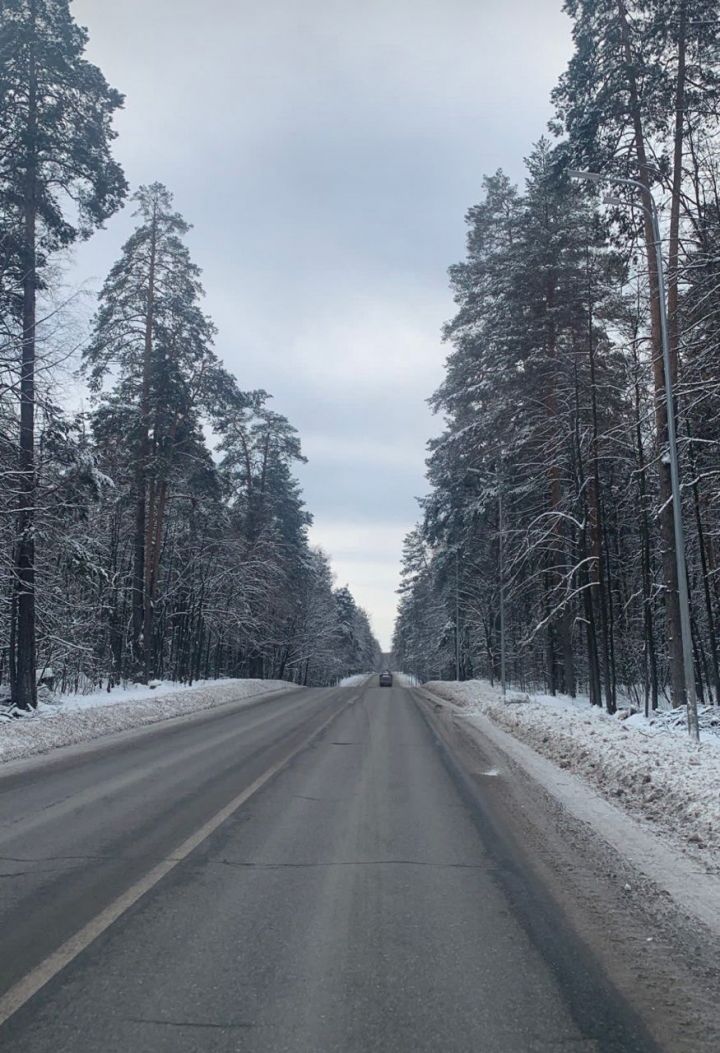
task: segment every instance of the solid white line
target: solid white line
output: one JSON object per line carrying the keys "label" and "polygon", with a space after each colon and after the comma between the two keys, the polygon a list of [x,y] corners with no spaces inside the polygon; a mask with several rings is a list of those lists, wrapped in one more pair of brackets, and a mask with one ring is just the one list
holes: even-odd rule
{"label": "solid white line", "polygon": [[171,855],[160,862],[66,941],[35,968],[0,996],[0,1026],[4,1023],[45,985],[182,861],[250,798],[314,739],[352,702],[356,701],[355,696],[313,731],[311,735],[282,759],[266,771],[183,842]]}

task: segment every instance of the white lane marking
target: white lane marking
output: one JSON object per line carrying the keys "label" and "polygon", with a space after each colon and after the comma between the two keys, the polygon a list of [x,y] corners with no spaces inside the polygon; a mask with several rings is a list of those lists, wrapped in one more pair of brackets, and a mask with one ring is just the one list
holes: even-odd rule
{"label": "white lane marking", "polygon": [[175,849],[172,854],[160,862],[66,941],[35,968],[0,996],[0,1026],[118,919],[182,861],[264,785],[311,742],[357,698],[353,698],[340,709],[333,713],[298,746],[260,776]]}

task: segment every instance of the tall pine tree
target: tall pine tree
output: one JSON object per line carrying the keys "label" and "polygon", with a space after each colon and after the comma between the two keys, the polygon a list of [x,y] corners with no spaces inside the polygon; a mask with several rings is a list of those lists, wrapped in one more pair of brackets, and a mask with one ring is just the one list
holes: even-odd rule
{"label": "tall pine tree", "polygon": [[0,210],[5,224],[3,286],[11,292],[2,298],[2,308],[11,315],[16,328],[19,365],[19,436],[16,474],[17,509],[10,647],[10,668],[13,698],[20,707],[29,708],[36,704],[35,607],[35,391],[37,335],[37,295],[42,288],[51,254],[90,234],[121,205],[126,188],[122,170],[110,154],[112,116],[122,102],[122,95],[109,87],[100,71],[83,57],[88,35],[71,17],[68,0],[3,0],[0,17]]}
{"label": "tall pine tree", "polygon": [[91,343],[84,354],[91,388],[99,393],[107,376],[112,375],[116,383],[103,400],[103,413],[114,418],[121,430],[129,420],[134,478],[135,525],[134,529],[132,644],[137,675],[152,676],[153,654],[153,619],[164,523],[173,471],[178,458],[202,446],[198,414],[210,395],[217,399],[217,374],[222,373],[211,347],[215,328],[201,309],[200,273],[182,239],[190,227],[172,207],[172,194],[157,182],[138,190],[134,197],[140,222],[104,283]]}

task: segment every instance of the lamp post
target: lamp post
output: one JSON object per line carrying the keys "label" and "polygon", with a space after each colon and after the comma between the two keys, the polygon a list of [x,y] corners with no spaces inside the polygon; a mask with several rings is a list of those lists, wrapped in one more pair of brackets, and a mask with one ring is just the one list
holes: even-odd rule
{"label": "lamp post", "polygon": [[498,514],[499,536],[499,587],[500,621],[501,669],[501,683],[502,695],[506,696],[506,654],[505,621],[504,569],[504,528],[503,505],[502,476],[500,476],[498,482]]}
{"label": "lamp post", "polygon": [[460,682],[460,634],[459,611],[460,607],[459,598],[459,556],[458,549],[456,546],[455,557],[455,661],[456,681]]}
{"label": "lamp post", "polygon": [[[506,647],[505,614],[504,569],[504,519],[502,481],[502,472],[500,468],[497,476],[498,490],[499,569],[500,645],[500,674],[502,695],[506,696]],[[484,474],[481,470],[468,467],[466,471],[473,474]]]}
{"label": "lamp post", "polygon": [[498,544],[498,556],[500,580],[500,681],[503,697],[506,693],[505,680],[505,523],[503,518],[502,501],[502,477],[498,489],[498,529],[499,533]]}
{"label": "lamp post", "polygon": [[691,624],[681,500],[681,493],[675,417],[673,384],[671,369],[666,294],[660,228],[657,208],[653,195],[645,185],[638,180],[618,177],[595,172],[569,169],[568,173],[571,179],[603,184],[627,185],[640,192],[650,204],[641,203],[651,221],[658,276],[658,300],[667,410],[668,441],[673,509],[674,538],[681,630],[681,641],[686,694],[688,729],[690,735],[695,741],[699,741],[699,731],[692,646]]}

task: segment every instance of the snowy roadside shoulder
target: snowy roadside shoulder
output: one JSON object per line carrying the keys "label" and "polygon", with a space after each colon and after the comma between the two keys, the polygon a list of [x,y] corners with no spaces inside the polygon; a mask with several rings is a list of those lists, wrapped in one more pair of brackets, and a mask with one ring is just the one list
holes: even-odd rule
{"label": "snowy roadside shoulder", "polygon": [[87,695],[64,696],[51,703],[40,703],[34,714],[0,722],[0,763],[47,752],[55,748],[96,739],[104,735],[150,724],[235,701],[252,701],[265,694],[295,689],[296,685],[284,681],[252,679],[230,679],[217,681],[202,681],[190,687],[171,683],[160,683],[153,691],[144,685]]}
{"label": "snowy roadside shoulder", "polygon": [[483,716],[562,768],[584,779],[611,801],[658,830],[710,869],[716,869],[720,864],[720,737],[706,733],[698,747],[673,728],[659,730],[640,717],[621,720],[581,701],[510,693],[504,701],[498,688],[484,681],[432,682],[424,685],[428,691],[455,704],[469,722],[479,724]]}

